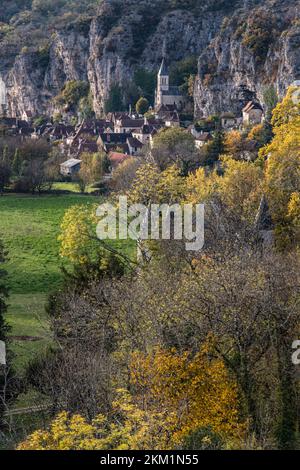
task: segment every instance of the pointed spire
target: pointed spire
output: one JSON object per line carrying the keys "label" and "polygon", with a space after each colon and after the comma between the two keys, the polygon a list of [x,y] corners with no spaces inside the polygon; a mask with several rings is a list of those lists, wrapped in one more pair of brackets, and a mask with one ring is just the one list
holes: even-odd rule
{"label": "pointed spire", "polygon": [[162,49],[162,61],[161,66],[159,71],[159,75],[162,76],[167,76],[168,74],[167,59],[167,46],[166,39],[164,39]]}
{"label": "pointed spire", "polygon": [[165,58],[163,58],[159,71],[159,76],[167,76],[169,75],[168,70],[168,69]]}

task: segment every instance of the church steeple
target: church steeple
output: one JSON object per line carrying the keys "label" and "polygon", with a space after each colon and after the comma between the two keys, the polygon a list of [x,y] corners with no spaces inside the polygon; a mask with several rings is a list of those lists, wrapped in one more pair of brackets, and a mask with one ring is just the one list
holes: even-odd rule
{"label": "church steeple", "polygon": [[182,109],[184,101],[184,97],[181,92],[179,88],[175,86],[170,86],[169,72],[168,67],[167,53],[166,42],[166,38],[163,43],[162,56],[162,61],[158,72],[157,79],[157,86],[155,94],[155,111],[160,110],[162,106],[167,106],[172,107],[175,109]]}
{"label": "church steeple", "polygon": [[169,91],[169,73],[168,69],[166,56],[167,56],[166,40],[164,39],[163,45],[162,56],[162,61],[158,74],[158,84],[157,93],[159,94],[163,92],[164,91]]}
{"label": "church steeple", "polygon": [[169,76],[169,74],[167,64],[165,57],[163,57],[161,65],[159,71],[158,76]]}

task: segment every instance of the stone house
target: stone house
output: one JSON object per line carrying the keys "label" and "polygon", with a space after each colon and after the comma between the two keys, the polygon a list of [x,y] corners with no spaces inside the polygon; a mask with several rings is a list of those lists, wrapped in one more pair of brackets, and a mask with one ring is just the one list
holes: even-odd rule
{"label": "stone house", "polygon": [[261,124],[263,121],[263,114],[264,114],[262,106],[257,102],[253,101],[249,101],[242,111],[243,119],[243,124],[244,126]]}
{"label": "stone house", "polygon": [[80,171],[80,167],[82,160],[81,160],[73,158],[63,162],[60,166],[60,173],[64,176],[72,176]]}
{"label": "stone house", "polygon": [[109,152],[118,149],[122,149],[123,154],[124,153],[129,153],[128,145],[127,143],[127,139],[133,135],[130,133],[102,133],[104,134],[100,134],[97,141],[98,147],[108,153]]}
{"label": "stone house", "polygon": [[138,154],[141,150],[143,146],[143,145],[137,138],[133,137],[128,137],[127,139],[127,143],[129,151],[129,154],[133,156],[134,155]]}
{"label": "stone house", "polygon": [[135,119],[128,117],[124,117],[126,118],[121,118],[116,120],[114,127],[114,132],[117,133],[130,133],[135,130],[140,129],[141,129],[144,124],[144,119],[138,119],[140,118]]}
{"label": "stone house", "polygon": [[206,144],[213,139],[210,133],[206,132],[200,132],[196,138],[195,141],[195,147],[198,149],[200,149]]}

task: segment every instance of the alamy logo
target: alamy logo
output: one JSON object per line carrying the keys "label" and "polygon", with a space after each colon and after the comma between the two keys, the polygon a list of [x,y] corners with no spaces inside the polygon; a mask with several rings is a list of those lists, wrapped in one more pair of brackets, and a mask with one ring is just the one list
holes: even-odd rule
{"label": "alamy logo", "polygon": [[126,196],[120,196],[118,206],[107,203],[99,206],[96,213],[97,217],[101,219],[97,226],[97,235],[99,239],[104,240],[109,239],[113,240],[118,239],[125,240],[129,238],[133,240],[186,240],[185,246],[187,251],[199,251],[203,248],[204,242],[204,204],[175,204],[171,205],[165,204],[160,205],[154,204],[147,206],[143,204],[136,204],[128,205],[128,200]]}
{"label": "alamy logo", "polygon": [[292,349],[295,350],[292,355],[292,363],[295,365],[300,365],[300,340],[295,340],[292,344]]}
{"label": "alamy logo", "polygon": [[6,365],[6,346],[4,342],[2,341],[0,341],[0,365]]}

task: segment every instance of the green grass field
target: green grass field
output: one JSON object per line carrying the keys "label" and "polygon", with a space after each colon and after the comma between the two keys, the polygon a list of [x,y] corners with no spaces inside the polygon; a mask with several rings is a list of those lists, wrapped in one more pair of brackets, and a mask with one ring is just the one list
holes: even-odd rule
{"label": "green grass field", "polygon": [[[76,193],[80,193],[79,185],[73,182],[56,182],[58,183],[54,183],[52,189],[58,191],[68,191]],[[88,185],[85,190],[86,193],[90,193],[96,190],[94,189],[91,185]]]}
{"label": "green grass field", "polygon": [[[9,259],[5,267],[8,273],[8,279],[10,290],[9,305],[7,320],[11,328],[11,348],[14,354],[14,368],[20,378],[25,373],[28,362],[42,353],[52,341],[51,334],[45,311],[45,304],[50,293],[54,291],[62,284],[63,278],[61,271],[61,265],[69,266],[59,255],[59,247],[58,236],[60,232],[60,226],[65,212],[69,207],[79,204],[93,204],[102,201],[99,197],[79,194],[71,183],[55,188],[61,190],[69,190],[69,194],[57,194],[37,196],[9,194],[0,197],[0,237],[4,242],[8,253]],[[47,422],[48,417],[39,413],[35,415],[21,415],[13,418],[14,425],[18,433],[18,440],[22,440],[29,432],[41,427]],[[20,395],[14,404],[14,408],[22,408],[47,402],[47,397],[41,396],[36,390],[29,389]],[[114,241],[114,247],[130,256],[135,256],[135,242]],[[14,448],[15,442],[5,443],[4,448]]]}
{"label": "green grass field", "polygon": [[9,253],[9,260],[6,266],[10,291],[9,307],[7,319],[12,328],[12,348],[15,353],[15,366],[20,373],[28,361],[46,347],[51,340],[44,309],[45,303],[50,292],[56,289],[61,283],[62,277],[60,268],[63,262],[59,255],[59,243],[57,239],[60,229],[60,225],[65,212],[71,205],[95,203],[97,198],[90,196],[83,196],[73,193],[62,195],[47,195],[39,196],[17,195],[11,194],[0,197],[0,236],[3,240]]}

